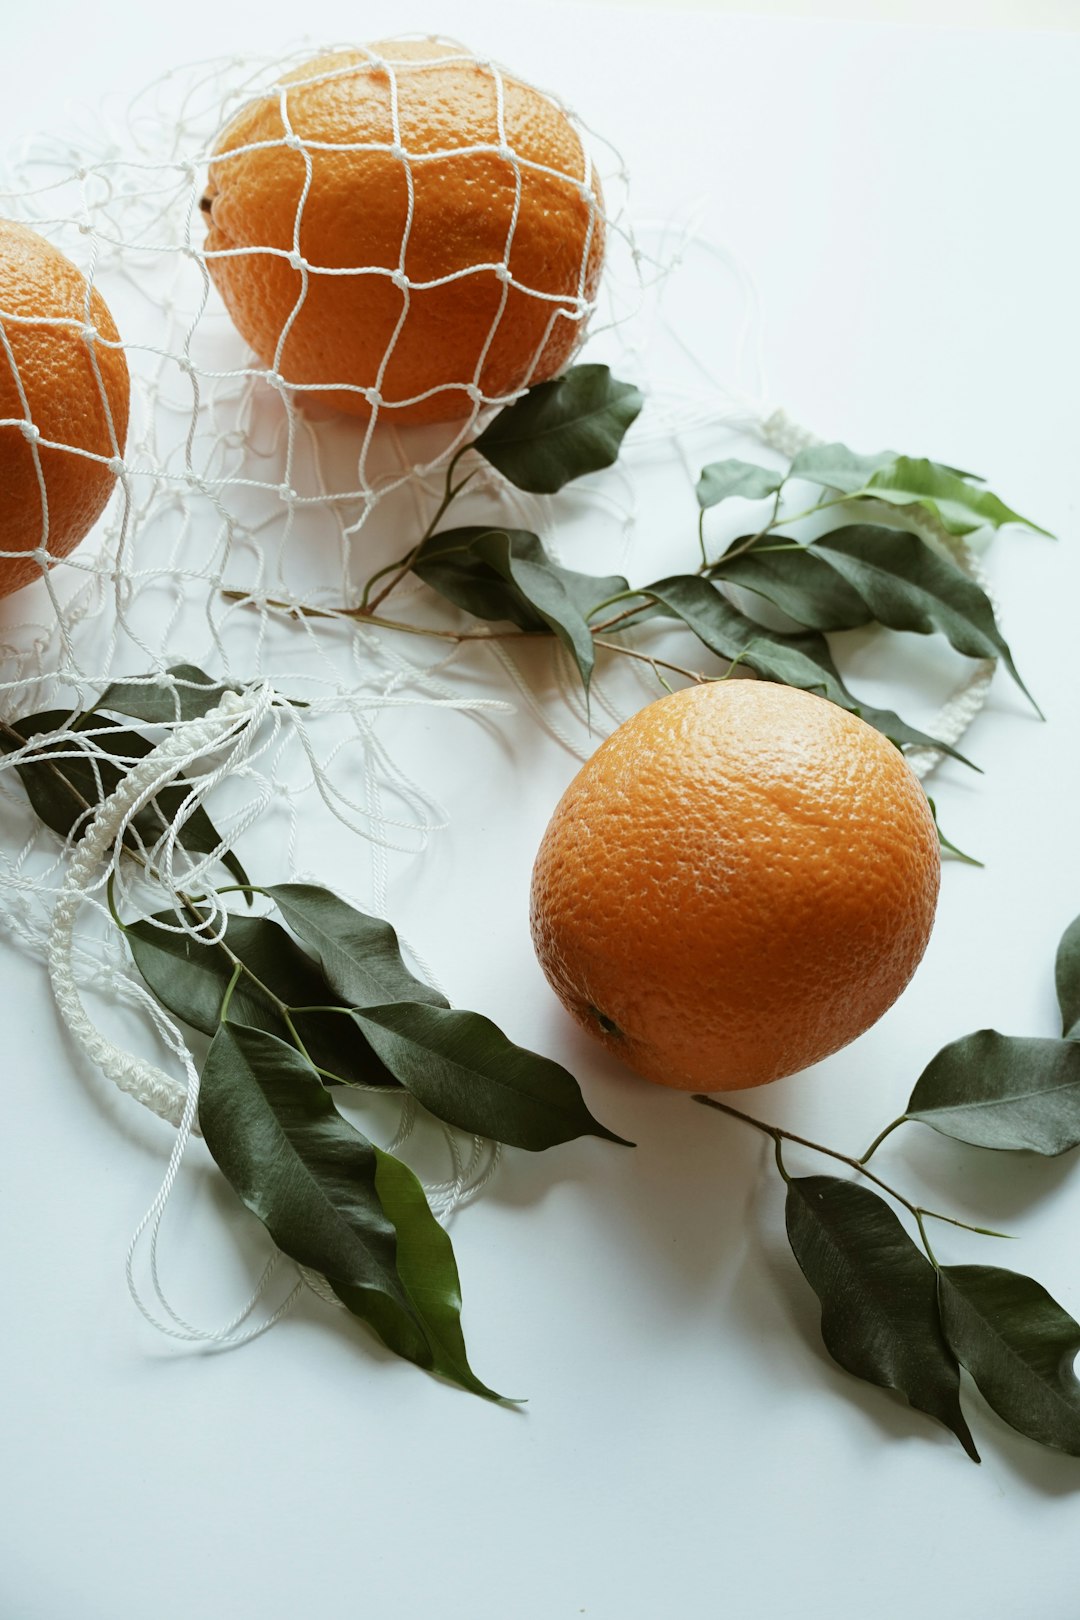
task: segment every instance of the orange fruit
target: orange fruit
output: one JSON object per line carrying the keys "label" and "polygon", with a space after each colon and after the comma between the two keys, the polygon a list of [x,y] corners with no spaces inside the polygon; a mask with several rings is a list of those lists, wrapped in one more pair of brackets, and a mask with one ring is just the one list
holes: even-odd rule
{"label": "orange fruit", "polygon": [[366,415],[378,404],[399,424],[451,420],[470,414],[477,400],[503,398],[560,372],[579,341],[601,271],[604,237],[600,187],[572,122],[548,96],[477,61],[462,48],[430,40],[393,41],[321,55],[283,77],[276,88],[247,105],[227,126],[216,145],[202,206],[210,224],[205,245],[208,267],[236,326],[263,364],[288,383],[352,414]]}
{"label": "orange fruit", "polygon": [[736,680],[697,686],[657,701],[625,722],[592,756],[562,796],[542,841],[532,877],[533,940],[543,971],[573,1017],[641,1075],[660,1084],[708,1091],[756,1086],[803,1068],[846,1045],[878,1019],[902,991],[923,955],[934,917],[941,873],[938,839],[926,796],[900,752],[871,726],[816,695],[765,682]]}
{"label": "orange fruit", "polygon": [[86,536],[106,505],[117,477],[109,461],[122,455],[126,440],[130,389],[128,367],[112,317],[103,298],[63,254],[30,227],[0,219],[0,491],[0,596],[7,595],[39,577],[45,561],[64,557]]}

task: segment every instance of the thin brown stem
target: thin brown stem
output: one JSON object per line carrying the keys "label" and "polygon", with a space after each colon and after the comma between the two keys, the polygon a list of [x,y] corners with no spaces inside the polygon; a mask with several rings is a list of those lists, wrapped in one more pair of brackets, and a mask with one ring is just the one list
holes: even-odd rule
{"label": "thin brown stem", "polygon": [[[471,446],[467,444],[460,447],[447,466],[443,496],[423,535],[400,562],[379,571],[368,580],[357,613],[365,617],[371,615],[411,570],[422,547],[435,531],[437,525],[452,502],[475,474],[475,470],[467,475],[455,487],[452,483],[452,476],[460,456]],[[391,580],[373,597],[369,598],[372,584],[388,572],[392,573]]]}
{"label": "thin brown stem", "polygon": [[[628,619],[633,617],[649,604],[638,600],[634,605],[625,609],[619,613],[590,627],[593,634],[611,629]],[[643,592],[637,594],[643,596],[648,593]],[[600,607],[607,605],[602,603]]]}
{"label": "thin brown stem", "polygon": [[594,645],[649,664],[655,669],[661,668],[686,678],[697,684],[705,684],[710,678],[700,672],[696,672],[617,642],[610,641],[594,636]]}
{"label": "thin brown stem", "polygon": [[910,1213],[916,1222],[928,1257],[933,1264],[937,1264],[925,1233],[924,1223],[925,1219],[935,1219],[978,1234],[1003,1238],[1009,1236],[984,1227],[974,1226],[957,1218],[928,1209],[911,1201],[902,1193],[867,1168],[864,1161],[777,1126],[759,1120],[711,1096],[694,1094],[694,1101],[723,1113],[752,1127],[771,1138],[776,1146],[785,1141],[794,1143],[844,1164],[873,1183]]}

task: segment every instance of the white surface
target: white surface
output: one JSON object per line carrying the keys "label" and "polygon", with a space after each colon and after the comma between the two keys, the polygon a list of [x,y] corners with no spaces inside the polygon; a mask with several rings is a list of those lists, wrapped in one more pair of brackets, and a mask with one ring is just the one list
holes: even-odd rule
{"label": "white surface", "polygon": [[[918,26],[989,28],[1043,28],[1075,31],[1080,28],[1080,16],[1074,0],[682,0],[686,4],[707,12],[792,17],[811,19],[841,19],[859,22],[886,22]],[[623,0],[603,0],[608,4],[621,4]],[[634,0],[634,4],[648,4],[650,0]]]}
{"label": "white surface", "polygon": [[[38,967],[5,948],[7,1115],[0,1157],[6,1329],[0,1353],[0,1613],[4,1620],[175,1620],[192,1613],[270,1620],[325,1613],[480,1620],[877,1616],[1071,1617],[1080,1562],[1075,1531],[1080,1462],[1039,1451],[967,1400],[985,1463],[976,1471],[945,1431],[835,1369],[817,1342],[815,1303],[783,1249],[779,1195],[755,1137],[622,1074],[568,1026],[533,965],[525,923],[528,870],[543,824],[574,763],[524,720],[490,730],[435,716],[430,728],[429,784],[449,802],[451,829],[392,889],[392,906],[459,1002],[491,1012],[516,1038],[569,1062],[601,1118],[640,1143],[634,1155],[587,1141],[538,1159],[510,1152],[488,1195],[454,1224],[471,1352],[480,1375],[530,1402],[522,1413],[491,1408],[392,1360],[311,1303],[261,1341],[227,1356],[179,1353],[144,1327],[127,1300],[120,1263],[129,1235],[158,1184],[169,1134],[72,1062]],[[991,555],[1012,647],[1048,718],[1042,727],[1002,676],[967,742],[986,776],[945,768],[932,784],[946,830],[988,868],[947,867],[937,930],[915,984],[874,1032],[814,1072],[743,1099],[749,1109],[855,1152],[901,1107],[920,1068],[945,1040],[979,1026],[1054,1033],[1052,951],[1079,906],[1075,498],[1077,42],[666,15],[490,10],[448,3],[438,11],[368,10],[365,35],[430,26],[453,31],[563,93],[627,155],[639,217],[683,219],[691,208],[750,268],[762,292],[771,392],[803,421],[866,450],[890,443],[985,471],[1005,498],[1061,535],[1058,545],[1014,532]],[[43,81],[30,69],[65,26],[60,7],[20,7],[2,72],[8,136],[63,124],[68,94],[132,92],[169,62],[234,48],[285,49],[296,36],[259,39],[202,1],[130,25],[110,0]],[[914,1130],[883,1149],[880,1168],[951,1208],[1015,1230],[1007,1255],[962,1234],[943,1234],[940,1252],[1028,1269],[1080,1315],[1076,1165],[984,1160]],[[196,1153],[169,1216],[166,1272],[181,1307],[212,1321],[245,1293],[243,1260],[262,1250]],[[706,263],[693,262],[677,300],[681,326],[713,357],[727,320]],[[347,38],[356,14],[327,3],[311,32]],[[331,883],[357,858],[344,843],[326,858]]]}

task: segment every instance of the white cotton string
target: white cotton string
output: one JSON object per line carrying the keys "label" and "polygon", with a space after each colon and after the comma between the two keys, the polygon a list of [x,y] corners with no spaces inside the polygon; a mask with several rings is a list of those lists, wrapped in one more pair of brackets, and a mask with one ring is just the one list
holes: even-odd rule
{"label": "white cotton string", "polygon": [[[155,1022],[184,1067],[186,1083],[182,1086],[162,1070],[122,1050],[104,1036],[87,1014],[72,969],[73,929],[89,888],[100,882],[100,867],[107,851],[118,843],[138,812],[171,780],[228,738],[235,742],[251,736],[269,713],[274,694],[264,686],[244,694],[226,693],[219,705],[201,720],[178,726],[149,756],[132,769],[96,811],[72,860],[55,908],[46,957],[56,1004],[74,1041],[113,1083],[178,1128],[162,1184],[130,1241],[124,1266],[129,1292],[143,1317],[160,1332],[177,1339],[216,1348],[237,1347],[264,1332],[286,1314],[298,1297],[302,1282],[297,1282],[269,1315],[240,1331],[265,1293],[281,1257],[273,1253],[251,1295],[232,1320],[211,1330],[193,1324],[170,1305],[160,1278],[158,1252],[161,1223],[190,1138],[197,1130],[199,1079],[193,1060],[172,1023],[156,1008]],[[498,1146],[473,1135],[468,1163],[463,1164],[454,1131],[443,1126],[453,1172],[451,1179],[430,1188],[432,1211],[444,1222],[488,1181],[498,1162]],[[150,1233],[150,1277],[161,1315],[146,1304],[136,1281],[134,1267],[139,1244]],[[388,1151],[397,1151],[412,1133],[417,1111],[413,1098],[405,1095],[398,1131]],[[233,754],[211,774],[210,785],[236,766]],[[302,1280],[310,1284],[313,1274],[302,1267]],[[324,1286],[317,1289],[323,1297],[336,1297]]]}
{"label": "white cotton string", "polygon": [[229,692],[216,712],[172,732],[148,757],[130,771],[90,819],[83,837],[73,850],[64,884],[55,906],[47,953],[47,964],[55,1001],[63,1022],[75,1042],[114,1084],[176,1127],[184,1115],[189,1090],[155,1066],[121,1050],[100,1031],[87,1014],[71,968],[72,941],[79,912],[89,887],[100,882],[100,867],[119,832],[137,810],[188,763],[218,743],[255,709],[256,703]]}
{"label": "white cotton string", "polygon": [[[257,727],[269,707],[270,692],[264,687],[245,694],[226,693],[218,707],[201,720],[176,728],[147,758],[129,772],[93,816],[71,862],[54,912],[46,962],[57,1006],[72,1039],[113,1083],[178,1128],[164,1178],[154,1201],[134,1232],[126,1255],[125,1270],[130,1294],[145,1319],[168,1336],[220,1347],[240,1344],[266,1330],[292,1306],[301,1285],[297,1284],[270,1316],[242,1333],[236,1332],[261,1299],[278,1261],[273,1254],[248,1302],[226,1326],[211,1330],[194,1327],[170,1306],[162,1288],[158,1266],[158,1242],[162,1218],[190,1137],[197,1129],[199,1075],[177,1032],[161,1014],[156,1022],[171,1029],[171,1046],[183,1063],[187,1083],[183,1086],[155,1066],[124,1052],[102,1034],[87,1014],[71,967],[73,934],[78,913],[107,853],[134,816],[174,775],[243,727]],[[148,1228],[151,1234],[150,1265],[153,1290],[168,1320],[163,1320],[144,1302],[133,1273],[138,1245]]]}

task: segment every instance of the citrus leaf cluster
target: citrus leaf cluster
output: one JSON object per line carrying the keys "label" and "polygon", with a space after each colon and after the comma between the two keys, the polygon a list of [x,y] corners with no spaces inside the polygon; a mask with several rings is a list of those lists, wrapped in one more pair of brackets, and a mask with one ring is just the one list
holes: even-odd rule
{"label": "citrus leaf cluster", "polygon": [[[946,1046],[928,1065],[913,1089],[907,1108],[858,1160],[748,1117],[711,1097],[697,1100],[755,1125],[774,1139],[777,1163],[786,1184],[786,1229],[794,1256],[821,1304],[821,1335],[833,1360],[860,1379],[894,1390],[952,1431],[973,1461],[980,1460],[961,1403],[960,1368],[965,1369],[985,1400],[1014,1430],[1045,1446],[1080,1457],[1080,1384],[1073,1366],[1080,1344],[1080,1325],[1034,1278],[998,1266],[941,1264],[926,1238],[928,1219],[967,1224],[915,1205],[866,1167],[881,1141],[904,1123],[920,1123],[977,1148],[1055,1156],[1080,1146],[1080,923],[1079,917],[1067,929],[1058,949],[1055,971],[1064,1033],[1055,1039],[976,1032]],[[877,1185],[878,1191],[838,1176],[789,1176],[784,1164],[782,1146],[791,1140],[842,1161]],[[917,1244],[882,1193],[908,1211],[915,1221]]]}
{"label": "citrus leaf cluster", "polygon": [[[582,365],[524,394],[454,457],[443,501],[430,528],[405,557],[369,580],[357,617],[373,616],[371,586],[387,572],[395,577],[378,602],[410,571],[456,608],[488,624],[512,625],[521,634],[554,636],[570,655],[587,692],[599,647],[644,656],[620,638],[647,620],[667,620],[690,634],[701,648],[730,668],[743,665],[762,678],[816,692],[868,721],[902,748],[934,748],[962,759],[949,745],[850,691],[840,675],[827,635],[868,625],[919,635],[941,634],[966,658],[1001,660],[1029,698],[988,596],[948,551],[919,532],[919,524],[935,524],[959,541],[976,530],[1016,523],[1038,528],[1006,505],[973,475],[943,464],[893,454],[860,455],[837,443],[797,454],[786,472],[733,458],[704,467],[695,489],[701,517],[726,501],[773,504],[759,530],[739,536],[718,556],[709,556],[701,527],[701,562],[697,569],[639,585],[617,575],[596,576],[571,569],[553,559],[536,533],[495,524],[441,529],[438,522],[471,475],[452,486],[451,471],[466,451],[483,458],[519,489],[547,495],[612,464],[643,403],[639,391],[600,365]],[[814,502],[788,519],[781,510],[792,487],[817,489]],[[783,612],[791,627],[779,630],[754,611],[753,601]],[[807,537],[802,521],[828,512],[833,527]],[[663,666],[702,681],[710,676],[652,659],[657,675]]]}
{"label": "citrus leaf cluster", "polygon": [[[131,819],[120,846],[154,882],[156,846],[169,833],[190,853],[217,856],[236,882],[208,895],[170,890],[170,906],[126,924],[114,913],[145,985],[167,1011],[209,1040],[201,1066],[198,1121],[210,1151],[229,1183],[286,1255],[323,1277],[342,1304],[398,1355],[477,1394],[499,1399],[469,1365],[460,1321],[461,1291],[454,1251],[411,1168],[374,1144],[336,1106],[337,1088],[408,1093],[435,1119],[533,1153],[588,1135],[623,1142],[590,1114],[576,1081],[563,1066],[514,1044],[489,1018],[455,1007],[407,966],[393,925],[359,910],[323,886],[294,882],[255,888],[185,780],[177,775]],[[0,738],[40,820],[65,839],[82,838],[99,806],[154,746],[153,739],[100,712],[106,708],[152,725],[202,716],[229,690],[190,665],[180,665],[175,693],[154,679],[117,683],[83,714],[52,711],[20,718],[0,729]],[[249,911],[225,910],[222,898],[238,891]],[[274,907],[278,916],[250,914],[255,899]]]}
{"label": "citrus leaf cluster", "polygon": [[170,1012],[211,1038],[200,1081],[199,1122],[209,1148],[225,1177],[287,1255],[326,1278],[337,1297],[396,1353],[481,1395],[493,1394],[470,1370],[460,1327],[460,1287],[453,1250],[409,1167],[376,1147],[340,1113],[330,1093],[337,1086],[403,1089],[445,1123],[524,1150],[539,1151],[588,1134],[621,1141],[590,1115],[574,1078],[557,1063],[517,1046],[489,1019],[455,1008],[407,967],[392,925],[358,910],[324,887],[294,882],[256,891],[275,905],[287,928],[269,917],[211,913],[193,901],[176,911],[129,924],[124,930],[134,960],[147,985]]}

